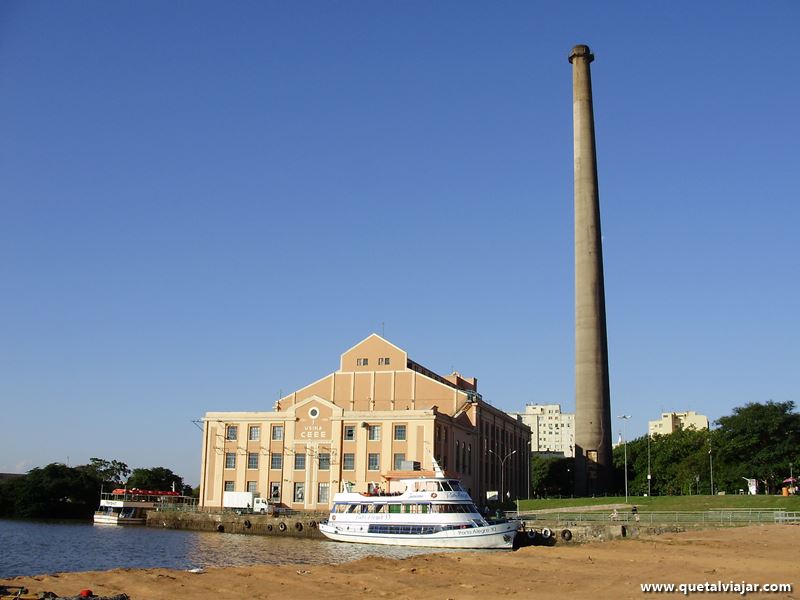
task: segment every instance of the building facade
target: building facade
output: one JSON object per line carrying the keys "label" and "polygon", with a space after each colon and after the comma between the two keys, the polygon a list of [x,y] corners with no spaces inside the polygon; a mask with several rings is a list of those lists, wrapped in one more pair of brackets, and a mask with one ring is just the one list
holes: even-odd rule
{"label": "building facade", "polygon": [[693,411],[688,411],[684,412],[674,412],[662,413],[660,419],[648,422],[648,433],[651,437],[656,434],[663,435],[667,435],[672,433],[679,429],[685,429],[692,428],[700,430],[709,428],[708,418]]}
{"label": "building facade", "polygon": [[535,453],[562,454],[566,457],[574,457],[575,429],[575,414],[562,412],[560,404],[530,404],[525,405],[525,412],[508,414],[518,418],[531,428],[531,451]]}
{"label": "building facade", "polygon": [[444,377],[409,359],[406,352],[374,333],[341,355],[339,369],[305,387],[281,398],[270,412],[210,412],[205,415],[201,475],[200,505],[220,508],[224,491],[251,491],[274,502],[298,510],[326,510],[344,481],[354,482],[356,491],[368,491],[374,487],[388,489],[390,480],[413,468],[432,469],[432,455],[450,477],[458,477],[480,505],[489,492],[505,489],[507,498],[527,496],[530,429],[523,423],[483,401],[474,378],[465,378],[456,372]]}

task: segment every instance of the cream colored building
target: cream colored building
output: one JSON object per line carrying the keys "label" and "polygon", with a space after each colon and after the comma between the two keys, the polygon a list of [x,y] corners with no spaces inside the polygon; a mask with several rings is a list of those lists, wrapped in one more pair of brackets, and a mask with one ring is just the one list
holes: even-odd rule
{"label": "cream colored building", "polygon": [[450,476],[459,478],[478,504],[482,504],[488,491],[499,491],[502,484],[509,497],[527,497],[530,428],[484,401],[477,390],[477,380],[454,373],[443,377],[409,359],[406,352],[374,333],[341,355],[338,370],[278,400],[272,412],[208,412],[204,418],[200,503],[203,507],[220,507],[223,491],[251,491],[293,509],[326,510],[344,480],[354,482],[358,491],[366,491],[373,486],[388,487],[388,479],[416,466],[432,469],[431,452]]}
{"label": "cream colored building", "polygon": [[656,434],[663,435],[667,435],[672,433],[679,429],[686,429],[693,428],[697,430],[708,429],[709,425],[708,418],[693,411],[687,411],[685,412],[674,412],[662,413],[660,419],[648,422],[648,433],[651,437]]}
{"label": "cream colored building", "polygon": [[508,413],[518,418],[531,428],[531,452],[561,454],[567,457],[574,457],[575,414],[562,412],[560,404],[530,404],[525,405],[525,411],[521,413]]}

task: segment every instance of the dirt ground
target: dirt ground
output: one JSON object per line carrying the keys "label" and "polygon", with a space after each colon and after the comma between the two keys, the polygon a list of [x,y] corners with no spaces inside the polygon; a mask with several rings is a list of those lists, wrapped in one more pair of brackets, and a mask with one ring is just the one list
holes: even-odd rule
{"label": "dirt ground", "polygon": [[[514,552],[471,552],[423,555],[402,560],[369,558],[342,565],[296,565],[243,567],[212,569],[200,574],[164,569],[122,569],[102,572],[70,573],[0,580],[0,584],[27,586],[31,592],[50,591],[71,596],[88,587],[100,596],[127,593],[133,600],[200,599],[232,598],[239,599],[392,598],[427,599],[482,599],[511,596],[521,598],[619,599],[651,596],[640,589],[643,583],[703,584],[707,583],[793,583],[794,592],[746,594],[755,597],[800,599],[800,525],[768,525],[667,534],[648,538],[524,548]],[[741,597],[740,593],[705,594],[700,596]],[[679,592],[655,596],[685,596]]]}

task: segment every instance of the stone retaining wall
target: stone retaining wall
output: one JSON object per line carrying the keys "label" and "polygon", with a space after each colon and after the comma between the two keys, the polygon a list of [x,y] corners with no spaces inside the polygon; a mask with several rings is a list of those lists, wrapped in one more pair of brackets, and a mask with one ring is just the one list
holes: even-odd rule
{"label": "stone retaining wall", "polygon": [[156,511],[148,511],[146,525],[152,527],[244,534],[286,536],[325,539],[316,526],[319,520],[328,516],[310,513],[296,514],[290,516],[252,515],[239,515],[227,512],[223,513]]}

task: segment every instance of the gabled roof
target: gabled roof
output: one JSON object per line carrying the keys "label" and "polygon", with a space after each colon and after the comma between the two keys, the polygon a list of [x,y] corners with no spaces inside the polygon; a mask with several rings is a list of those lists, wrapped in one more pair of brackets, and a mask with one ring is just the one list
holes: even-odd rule
{"label": "gabled roof", "polygon": [[360,345],[373,338],[377,338],[386,344],[407,355],[407,352],[403,349],[390,342],[381,336],[376,333],[371,334],[343,352],[342,355],[349,353]]}

